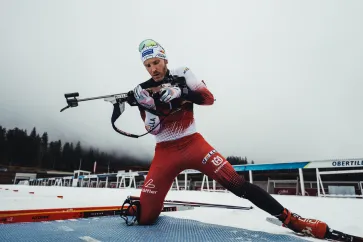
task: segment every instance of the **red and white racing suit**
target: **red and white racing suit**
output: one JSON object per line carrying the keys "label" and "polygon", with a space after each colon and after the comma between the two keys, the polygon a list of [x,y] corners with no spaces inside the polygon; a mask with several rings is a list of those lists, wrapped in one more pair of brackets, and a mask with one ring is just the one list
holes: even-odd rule
{"label": "red and white racing suit", "polygon": [[[160,122],[160,118],[147,112],[140,110],[147,130],[151,128],[156,127],[151,133],[155,135],[156,141],[155,154],[153,159],[140,196],[140,203],[139,224],[152,224],[158,217],[162,209],[165,197],[172,185],[174,178],[181,172],[186,169],[193,169],[198,170],[215,180],[227,189],[237,196],[247,199],[261,209],[276,217],[292,230],[296,232],[306,234],[318,238],[325,238],[326,232],[328,227],[326,223],[318,220],[303,218],[296,214],[291,212],[285,208],[273,197],[266,191],[260,187],[249,182],[245,181],[244,177],[237,174],[229,162],[196,131],[195,121],[193,114],[193,104],[202,105],[212,105],[214,102],[214,97],[203,81],[198,80],[188,68],[180,68],[170,71],[169,75],[180,77],[185,77],[188,92],[183,92],[180,98],[174,99],[168,104],[160,104],[155,107],[160,111],[177,108],[181,106],[181,110],[174,113],[167,117],[159,126],[155,126]],[[141,84],[142,88],[156,88],[159,84],[151,79]]]}
{"label": "red and white racing suit", "polygon": [[[157,219],[162,209],[164,200],[176,176],[185,169],[195,169],[205,174],[210,178],[215,180],[223,186],[237,195],[241,196],[240,188],[245,181],[243,177],[238,175],[228,161],[211,145],[205,140],[201,134],[197,132],[196,125],[193,113],[193,105],[212,105],[214,102],[214,97],[204,82],[196,78],[190,69],[184,67],[168,71],[169,75],[180,77],[185,77],[186,84],[188,88],[188,94],[174,100],[172,105],[177,104],[177,106],[181,104],[181,110],[174,113],[166,117],[161,124],[151,132],[155,136],[156,142],[155,153],[148,173],[144,183],[140,197],[141,211],[139,224],[151,224]],[[147,130],[151,129],[163,119],[140,109],[140,113]],[[151,79],[139,85],[144,89],[149,88],[157,88],[160,84]],[[160,104],[156,106],[157,110],[168,112],[170,109],[170,104]]]}

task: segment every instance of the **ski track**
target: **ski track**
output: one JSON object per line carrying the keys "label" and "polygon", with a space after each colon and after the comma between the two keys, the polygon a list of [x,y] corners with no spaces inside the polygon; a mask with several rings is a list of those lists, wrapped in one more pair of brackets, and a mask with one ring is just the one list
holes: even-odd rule
{"label": "ski track", "polygon": [[[178,224],[188,220],[202,223],[194,226],[209,226],[215,229],[229,228],[231,236],[230,240],[247,241],[259,241],[266,233],[271,235],[291,236],[302,241],[322,241],[316,239],[297,236],[288,229],[274,225],[266,221],[266,217],[271,216],[255,206],[247,200],[239,198],[231,193],[219,192],[179,191],[169,191],[166,200],[180,200],[198,202],[215,203],[244,206],[253,206],[253,210],[232,210],[216,208],[196,208],[192,210],[173,212],[164,212],[160,218],[174,219],[168,222]],[[140,189],[81,188],[61,187],[49,187],[18,185],[0,185],[0,210],[38,209],[70,207],[105,206],[120,206],[128,195],[140,196]],[[348,198],[332,198],[272,195],[286,207],[304,217],[315,218],[327,222],[330,227],[341,231],[363,237],[362,223],[363,219],[362,199]],[[81,232],[82,228],[76,228],[71,224],[80,224],[75,220],[68,220],[63,223],[55,221],[48,223],[38,223],[43,225],[54,224],[57,231],[62,231],[63,234],[68,234]],[[85,241],[103,241],[93,235],[82,234],[76,239]],[[83,223],[105,223],[103,219],[82,220]],[[182,236],[189,236],[189,232],[184,230],[185,234],[181,233],[176,234],[183,240]],[[123,220],[117,218],[118,226],[121,226]],[[8,225],[1,225],[3,230]],[[150,228],[150,233],[156,232],[154,230]],[[163,224],[167,224],[165,220],[161,220]],[[113,235],[111,230],[107,236]],[[63,199],[56,197],[63,195]],[[11,226],[20,226],[13,223]],[[137,229],[134,225],[132,230]]]}

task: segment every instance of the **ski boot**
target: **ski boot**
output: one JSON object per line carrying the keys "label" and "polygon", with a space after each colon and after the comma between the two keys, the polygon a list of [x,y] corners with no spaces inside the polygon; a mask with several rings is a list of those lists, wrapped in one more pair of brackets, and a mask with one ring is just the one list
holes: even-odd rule
{"label": "ski boot", "polygon": [[303,218],[297,214],[293,213],[286,209],[284,209],[282,213],[278,217],[278,218],[284,225],[286,227],[292,230],[297,233],[303,234],[303,235],[321,239],[324,239],[329,230],[329,229],[328,225],[324,222],[315,219],[311,219]]}
{"label": "ski boot", "polygon": [[128,196],[126,200],[124,202],[121,208],[120,214],[121,218],[125,220],[126,224],[129,226],[134,224],[139,221],[141,208],[139,200],[135,200],[129,196]]}

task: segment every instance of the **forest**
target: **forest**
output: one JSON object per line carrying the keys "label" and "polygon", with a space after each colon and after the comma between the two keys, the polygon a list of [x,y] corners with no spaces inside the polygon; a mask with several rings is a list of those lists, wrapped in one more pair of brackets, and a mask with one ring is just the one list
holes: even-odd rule
{"label": "forest", "polygon": [[[29,133],[26,129],[22,129],[18,127],[11,129],[6,129],[0,125],[0,164],[10,166],[36,167],[39,168],[66,171],[71,171],[79,169],[93,171],[94,162],[97,161],[97,173],[102,172],[114,172],[125,167],[133,166],[148,169],[151,161],[145,161],[124,155],[116,155],[114,152],[111,154],[94,147],[83,147],[80,141],[75,143],[62,140],[51,140],[47,132],[38,133],[35,126]],[[227,159],[232,165],[249,163],[247,157],[235,156],[228,156]]]}

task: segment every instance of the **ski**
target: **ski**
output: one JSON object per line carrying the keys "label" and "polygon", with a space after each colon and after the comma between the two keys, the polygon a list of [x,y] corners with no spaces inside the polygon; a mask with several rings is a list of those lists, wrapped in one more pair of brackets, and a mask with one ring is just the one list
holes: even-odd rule
{"label": "ski", "polygon": [[[243,206],[228,205],[222,204],[206,203],[194,202],[175,200],[164,200],[164,205],[184,206],[199,207],[204,207],[223,208],[228,209],[245,210],[249,210],[253,208],[252,206],[247,207]],[[132,200],[140,200],[140,197],[134,196],[133,196],[128,197]]]}
{"label": "ski", "polygon": [[[363,242],[363,237],[360,237],[342,232],[331,228],[329,228],[325,238],[324,240],[332,241],[347,242]],[[285,227],[286,229],[286,227],[281,221],[276,218],[267,217],[266,220],[267,221],[275,225]]]}
{"label": "ski", "polygon": [[175,205],[173,206],[165,206],[162,208],[162,212],[168,212],[181,211],[192,210],[195,208],[191,206],[187,206],[183,205],[184,206],[179,205]]}
{"label": "ski", "polygon": [[180,201],[169,200],[166,200],[165,199],[164,204],[171,205],[176,205],[197,207],[204,207],[221,208],[228,209],[245,210],[249,210],[253,208],[252,206],[248,207],[240,206],[229,205],[219,204],[201,203],[192,202]]}

